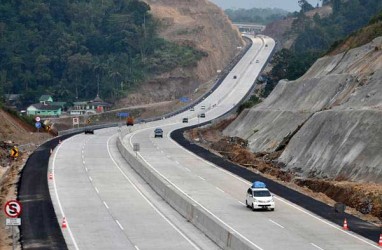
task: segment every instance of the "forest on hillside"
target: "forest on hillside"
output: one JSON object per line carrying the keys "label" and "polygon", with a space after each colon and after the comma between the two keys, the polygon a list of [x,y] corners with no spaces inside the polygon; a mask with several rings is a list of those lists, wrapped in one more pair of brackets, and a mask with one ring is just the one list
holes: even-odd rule
{"label": "forest on hillside", "polygon": [[282,19],[290,13],[286,11],[281,9],[276,8],[270,9],[272,8],[262,9],[257,8],[254,8],[250,9],[229,9],[225,10],[225,12],[233,23],[252,23],[261,24],[265,25],[274,21]]}
{"label": "forest on hillside", "polygon": [[27,0],[1,0],[0,5],[0,97],[4,94],[22,94],[23,106],[36,102],[38,97],[43,94],[53,95],[55,101],[65,101],[88,100],[94,98],[98,92],[106,100],[113,101],[123,96],[138,84],[157,74],[169,71],[179,66],[186,67],[194,66],[206,53],[187,46],[181,46],[158,37],[157,32],[161,24],[150,15],[150,6],[140,0]]}
{"label": "forest on hillside", "polygon": [[291,49],[283,49],[274,55],[272,63],[274,66],[271,73],[271,78],[264,94],[265,96],[269,94],[276,84],[282,79],[295,80],[304,74],[318,58],[324,55],[329,51],[336,47],[344,39],[361,28],[378,19],[376,16],[382,11],[382,0],[350,0],[346,1],[340,0],[326,0],[322,3],[329,4],[333,7],[333,13],[326,18],[322,18],[317,14],[312,18],[307,17],[304,12],[314,8],[305,0],[299,0],[302,11],[294,13],[295,18],[293,23],[292,30],[287,35],[293,36],[297,37]]}

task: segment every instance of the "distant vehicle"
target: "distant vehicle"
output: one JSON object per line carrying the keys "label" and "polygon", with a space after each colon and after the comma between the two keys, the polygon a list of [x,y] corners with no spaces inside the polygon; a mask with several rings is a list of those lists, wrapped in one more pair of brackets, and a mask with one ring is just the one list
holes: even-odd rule
{"label": "distant vehicle", "polygon": [[182,121],[184,123],[188,123],[188,118],[183,118]]}
{"label": "distant vehicle", "polygon": [[134,121],[133,117],[129,116],[126,121],[126,125],[129,126],[133,126],[134,125]]}
{"label": "distant vehicle", "polygon": [[265,44],[265,47],[268,47],[268,44]]}
{"label": "distant vehicle", "polygon": [[159,137],[163,138],[163,130],[160,128],[156,128],[154,131],[154,136],[155,138]]}
{"label": "distant vehicle", "polygon": [[237,79],[237,76],[235,75],[234,74],[233,79]]}
{"label": "distant vehicle", "polygon": [[196,108],[192,107],[191,106],[190,111],[195,111],[195,109]]}
{"label": "distant vehicle", "polygon": [[259,60],[256,60],[256,63],[259,63]]}
{"label": "distant vehicle", "polygon": [[201,108],[201,110],[205,110],[206,106],[205,108],[205,105],[202,105]]}
{"label": "distant vehicle", "polygon": [[200,116],[200,118],[205,118],[206,117],[205,113],[201,113]]}
{"label": "distant vehicle", "polygon": [[87,134],[94,134],[94,130],[92,129],[86,128],[88,129],[85,129],[84,133]]}
{"label": "distant vehicle", "polygon": [[275,210],[275,202],[274,202],[272,194],[268,190],[263,182],[255,181],[251,187],[247,190],[246,199],[246,206],[252,208],[252,210],[261,209],[265,209],[273,211]]}

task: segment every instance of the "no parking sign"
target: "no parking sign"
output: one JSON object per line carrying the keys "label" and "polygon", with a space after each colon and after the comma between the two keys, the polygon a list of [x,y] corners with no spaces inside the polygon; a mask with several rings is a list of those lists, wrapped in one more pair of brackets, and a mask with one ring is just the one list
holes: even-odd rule
{"label": "no parking sign", "polygon": [[21,214],[22,208],[20,203],[16,200],[10,200],[5,204],[4,209],[6,216],[12,218],[17,218]]}

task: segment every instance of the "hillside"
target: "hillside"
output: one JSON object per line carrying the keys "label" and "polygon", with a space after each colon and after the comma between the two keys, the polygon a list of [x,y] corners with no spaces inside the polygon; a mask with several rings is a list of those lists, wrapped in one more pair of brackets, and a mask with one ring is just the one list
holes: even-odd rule
{"label": "hillside", "polygon": [[266,100],[254,108],[245,111],[223,132],[229,136],[236,136],[249,140],[249,148],[253,151],[258,152],[262,151],[271,152],[278,150],[286,143],[286,147],[278,161],[285,170],[290,170],[302,177],[340,178],[353,181],[382,183],[382,158],[379,152],[382,147],[381,119],[382,111],[382,36],[365,45],[336,55],[323,57],[314,64],[304,76],[295,81],[281,81]]}
{"label": "hillside", "polygon": [[228,18],[220,8],[206,0],[183,1],[179,0],[146,0],[145,2],[150,5],[152,15],[159,20],[161,28],[159,32],[160,36],[181,45],[188,45],[206,53],[206,56],[199,60],[196,67],[179,67],[170,72],[162,74],[148,81],[143,84],[126,98],[120,101],[118,106],[122,106],[176,99],[184,95],[189,95],[195,91],[198,87],[213,79],[216,75],[217,70],[223,69],[230,61],[238,51],[237,47],[243,47],[243,41],[239,32],[231,23]]}

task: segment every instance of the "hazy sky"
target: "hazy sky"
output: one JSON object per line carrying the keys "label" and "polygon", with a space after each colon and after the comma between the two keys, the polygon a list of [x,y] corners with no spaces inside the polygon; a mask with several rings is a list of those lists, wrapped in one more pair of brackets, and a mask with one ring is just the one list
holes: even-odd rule
{"label": "hazy sky", "polygon": [[[298,5],[298,0],[209,0],[224,9],[233,8],[243,8],[247,9],[254,8],[279,8],[284,9],[288,11],[299,11],[300,9]],[[313,5],[314,8],[320,0],[308,0],[309,3]]]}

